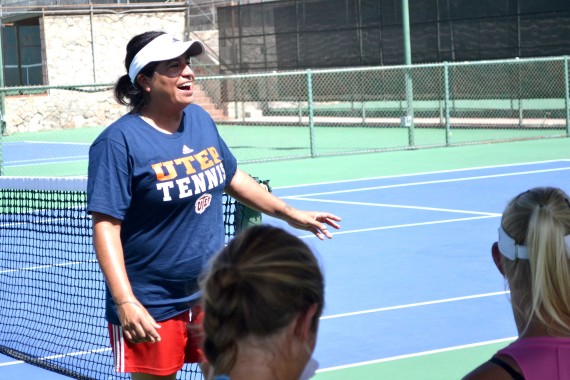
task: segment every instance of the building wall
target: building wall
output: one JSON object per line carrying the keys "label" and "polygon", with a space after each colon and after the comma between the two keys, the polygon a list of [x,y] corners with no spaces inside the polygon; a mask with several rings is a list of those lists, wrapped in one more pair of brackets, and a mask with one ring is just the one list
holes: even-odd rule
{"label": "building wall", "polygon": [[[135,35],[152,30],[162,30],[184,39],[186,21],[184,11],[168,12],[108,14],[44,15],[40,21],[43,39],[43,53],[45,84],[52,86],[99,84],[112,84],[121,76],[125,74],[124,60],[127,42]],[[101,91],[103,87],[82,88],[81,91],[51,89],[41,94],[12,96],[5,97],[5,108],[6,134],[43,130],[108,125],[127,111],[124,107],[119,105],[114,101],[111,86],[107,86],[107,91]],[[209,32],[200,32],[190,37],[202,39],[217,51],[217,33]]]}

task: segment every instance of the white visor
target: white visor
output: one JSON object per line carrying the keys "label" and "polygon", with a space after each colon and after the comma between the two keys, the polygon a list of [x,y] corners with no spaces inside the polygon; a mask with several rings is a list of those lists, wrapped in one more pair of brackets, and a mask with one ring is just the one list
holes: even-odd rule
{"label": "white visor", "polygon": [[130,64],[128,74],[133,84],[136,82],[136,78],[140,71],[148,64],[152,62],[158,62],[176,58],[187,52],[189,56],[196,56],[200,54],[205,50],[203,44],[198,41],[181,41],[169,34],[162,34],[150,42],[137,53]]}
{"label": "white visor", "polygon": [[[498,246],[499,250],[503,256],[507,257],[511,260],[520,259],[529,259],[529,254],[527,246],[523,245],[518,245],[512,237],[507,234],[501,226],[498,230],[499,235]],[[566,235],[564,239],[565,240],[566,250],[567,255],[570,259],[570,235]]]}
{"label": "white visor", "polygon": [[526,246],[516,244],[515,240],[505,232],[501,225],[498,230],[499,235],[498,246],[499,250],[503,256],[507,257],[511,260],[520,259],[529,259],[528,251]]}

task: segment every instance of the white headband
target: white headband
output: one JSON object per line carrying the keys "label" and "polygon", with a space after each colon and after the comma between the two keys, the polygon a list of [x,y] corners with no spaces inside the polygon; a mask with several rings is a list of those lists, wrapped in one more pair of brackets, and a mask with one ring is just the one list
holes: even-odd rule
{"label": "white headband", "polygon": [[499,250],[503,256],[507,257],[511,260],[520,259],[529,259],[528,251],[526,246],[522,245],[517,245],[514,239],[510,236],[504,230],[501,225],[498,230],[499,235],[498,246]]}
{"label": "white headband", "polygon": [[[499,235],[498,246],[499,250],[503,256],[507,257],[511,260],[520,259],[529,259],[528,248],[524,245],[518,245],[512,237],[507,234],[501,226],[498,230]],[[566,235],[564,239],[566,244],[566,250],[568,255],[570,256],[570,235]]]}
{"label": "white headband", "polygon": [[144,68],[148,63],[169,60],[180,56],[185,53],[187,53],[191,56],[196,56],[200,54],[204,51],[204,47],[201,42],[192,40],[184,42],[179,40],[170,34],[162,34],[154,39],[142,48],[134,57],[129,67],[128,74],[133,84],[136,82],[136,78],[142,68]]}

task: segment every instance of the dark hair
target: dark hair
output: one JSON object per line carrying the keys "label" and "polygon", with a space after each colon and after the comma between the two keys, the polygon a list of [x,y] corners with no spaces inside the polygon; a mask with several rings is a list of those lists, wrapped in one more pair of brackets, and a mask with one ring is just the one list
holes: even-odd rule
{"label": "dark hair", "polygon": [[[115,84],[114,89],[114,97],[119,104],[125,105],[131,108],[131,113],[139,113],[141,109],[145,106],[147,101],[144,93],[137,83],[132,83],[128,73],[130,65],[136,54],[145,46],[150,42],[159,36],[166,33],[161,31],[150,31],[134,36],[127,44],[126,49],[125,66],[127,73],[119,78]],[[141,69],[139,73],[147,76],[151,76],[157,67],[158,62],[151,62]]]}
{"label": "dark hair", "polygon": [[238,352],[238,341],[249,336],[268,337],[278,332],[293,321],[297,313],[307,311],[312,305],[317,304],[317,311],[312,321],[312,330],[316,333],[324,302],[324,279],[317,260],[307,245],[298,238],[279,228],[261,225],[250,227],[235,238],[219,253],[210,261],[210,267],[203,275],[200,282],[203,294],[204,312],[204,352],[213,369],[212,375],[227,373],[235,364]]}

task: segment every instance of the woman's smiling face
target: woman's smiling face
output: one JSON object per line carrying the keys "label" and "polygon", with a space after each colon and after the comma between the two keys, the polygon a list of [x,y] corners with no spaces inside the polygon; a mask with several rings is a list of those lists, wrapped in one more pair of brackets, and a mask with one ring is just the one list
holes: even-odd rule
{"label": "woman's smiling face", "polygon": [[174,105],[179,105],[182,109],[193,102],[194,81],[195,75],[189,64],[189,58],[184,54],[176,58],[159,63],[152,77],[146,79],[146,90],[149,94],[152,103],[160,103]]}

